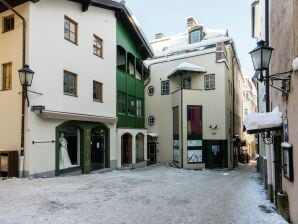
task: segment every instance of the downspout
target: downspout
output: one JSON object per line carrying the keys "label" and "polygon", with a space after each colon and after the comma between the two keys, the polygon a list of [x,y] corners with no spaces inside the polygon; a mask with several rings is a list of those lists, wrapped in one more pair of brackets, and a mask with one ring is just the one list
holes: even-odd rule
{"label": "downspout", "polygon": [[181,118],[180,122],[182,123],[180,123],[181,127],[180,126],[181,132],[181,168],[183,168],[183,143],[184,145],[183,138],[183,80],[182,76],[184,75],[182,71],[180,74],[180,90],[181,88],[180,95],[181,99],[179,100],[181,100],[180,111],[180,120]]}
{"label": "downspout", "polygon": [[[272,170],[273,172],[272,165],[272,160],[271,145],[266,145],[268,156],[267,161],[267,167],[268,187],[268,198],[272,203],[273,201],[273,187]],[[269,38],[270,40],[269,33],[269,0],[265,0],[265,38],[266,46],[269,46]],[[265,85],[266,105],[266,112],[270,112],[270,95],[269,84],[270,86],[269,79],[269,70],[268,68],[265,72],[265,77],[266,77],[265,81]],[[269,135],[269,132],[266,134]]]}
{"label": "downspout", "polygon": [[[22,177],[23,176],[24,178],[25,174],[25,155],[24,151],[25,131],[25,94],[27,90],[27,86],[23,85],[22,86],[22,108],[21,127],[21,156],[24,156],[24,160],[22,169],[23,169]],[[24,17],[19,13],[9,4],[4,0],[0,0],[0,1],[7,9],[12,11],[13,12],[21,19],[23,24],[22,43],[22,67],[24,67],[26,63],[26,21]]]}
{"label": "downspout", "polygon": [[[232,61],[232,92],[233,90],[232,97],[232,129],[232,139],[234,139],[235,135],[235,66],[234,61],[236,57],[234,53],[233,52]],[[233,156],[232,154],[233,166],[235,168],[237,164],[236,164],[234,152],[235,147],[234,144],[235,142],[232,141],[233,151],[232,149]],[[235,153],[237,156],[238,152],[238,148],[237,147],[237,152]],[[238,161],[237,162],[238,164]]]}

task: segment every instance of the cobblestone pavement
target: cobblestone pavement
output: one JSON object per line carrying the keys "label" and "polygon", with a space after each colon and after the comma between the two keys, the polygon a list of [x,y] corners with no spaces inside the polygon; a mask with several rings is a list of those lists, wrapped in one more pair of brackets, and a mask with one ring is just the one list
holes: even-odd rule
{"label": "cobblestone pavement", "polygon": [[255,171],[254,164],[246,166],[242,165],[234,171],[220,170],[210,170],[196,171],[179,169],[161,165],[156,165],[143,169],[111,172],[99,174],[92,174],[79,176],[42,179],[13,179],[0,182],[0,224],[7,224],[15,223],[19,224],[49,223],[53,224],[84,223],[127,224],[131,223],[138,224],[174,224],[178,223],[209,224],[259,224],[280,224],[287,223],[281,216],[276,213],[274,206],[265,199],[265,193]]}

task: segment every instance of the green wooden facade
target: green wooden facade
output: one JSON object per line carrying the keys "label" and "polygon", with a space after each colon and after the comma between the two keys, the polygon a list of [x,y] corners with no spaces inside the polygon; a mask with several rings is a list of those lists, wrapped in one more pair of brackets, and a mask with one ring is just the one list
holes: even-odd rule
{"label": "green wooden facade", "polygon": [[[117,82],[117,114],[118,120],[117,127],[124,128],[144,128],[144,77],[146,70],[143,65],[142,61],[143,59],[139,50],[129,33],[122,23],[118,19],[117,24],[117,72],[116,76]],[[119,51],[122,50],[123,55],[123,64],[119,65],[120,58]],[[137,70],[140,75],[138,79],[136,74]],[[131,66],[128,66],[130,62]]]}

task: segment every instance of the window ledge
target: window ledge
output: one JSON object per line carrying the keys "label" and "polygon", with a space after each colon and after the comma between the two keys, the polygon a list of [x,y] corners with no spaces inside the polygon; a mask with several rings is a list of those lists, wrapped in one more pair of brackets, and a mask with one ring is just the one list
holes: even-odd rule
{"label": "window ledge", "polygon": [[69,93],[65,93],[63,94],[67,96],[78,97],[78,95],[68,94]]}

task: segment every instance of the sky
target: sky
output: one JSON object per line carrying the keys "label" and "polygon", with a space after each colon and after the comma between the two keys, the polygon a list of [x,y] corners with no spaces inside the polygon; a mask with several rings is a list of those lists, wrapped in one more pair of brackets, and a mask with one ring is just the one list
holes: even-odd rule
{"label": "sky", "polygon": [[161,32],[168,36],[174,35],[186,31],[186,18],[189,16],[196,18],[199,23],[214,29],[227,29],[230,37],[234,39],[243,74],[246,76],[252,76],[254,71],[250,55],[247,53],[252,50],[256,45],[256,40],[251,37],[251,0],[126,0],[126,5],[135,15],[141,26],[146,36],[149,41],[154,39],[155,34]]}

